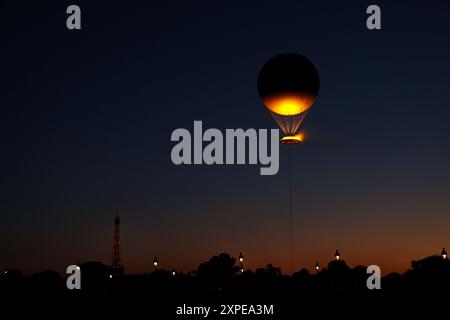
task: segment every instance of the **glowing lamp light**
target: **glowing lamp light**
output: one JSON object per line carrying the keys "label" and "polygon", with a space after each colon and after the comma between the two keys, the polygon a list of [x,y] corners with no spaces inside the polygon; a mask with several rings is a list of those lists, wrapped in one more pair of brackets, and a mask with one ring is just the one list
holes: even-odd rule
{"label": "glowing lamp light", "polygon": [[172,276],[175,276],[176,274],[175,270],[172,271]]}
{"label": "glowing lamp light", "polygon": [[319,263],[317,261],[315,267],[316,271],[319,271],[320,269]]}
{"label": "glowing lamp light", "polygon": [[157,267],[158,263],[156,256],[153,261],[153,264],[155,268]]}
{"label": "glowing lamp light", "polygon": [[242,254],[242,251],[239,256],[239,260],[241,264],[242,262],[243,264],[244,258]]}
{"label": "glowing lamp light", "polygon": [[110,274],[109,277],[111,280],[113,276]]}
{"label": "glowing lamp light", "polygon": [[336,260],[340,260],[340,254],[338,250],[336,250],[335,255]]}
{"label": "glowing lamp light", "polygon": [[448,257],[448,255],[445,249],[446,248],[443,248],[441,254],[441,255],[443,259],[447,259]]}
{"label": "glowing lamp light", "polygon": [[242,274],[244,272],[244,268],[241,268],[240,271]]}

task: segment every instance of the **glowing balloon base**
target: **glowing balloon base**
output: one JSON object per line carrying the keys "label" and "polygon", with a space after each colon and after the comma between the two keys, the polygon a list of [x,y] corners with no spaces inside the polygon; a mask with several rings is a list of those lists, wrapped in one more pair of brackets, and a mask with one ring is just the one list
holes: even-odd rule
{"label": "glowing balloon base", "polygon": [[282,137],[280,141],[282,145],[283,144],[295,144],[299,143],[303,141],[303,135],[299,134],[295,135],[289,135]]}

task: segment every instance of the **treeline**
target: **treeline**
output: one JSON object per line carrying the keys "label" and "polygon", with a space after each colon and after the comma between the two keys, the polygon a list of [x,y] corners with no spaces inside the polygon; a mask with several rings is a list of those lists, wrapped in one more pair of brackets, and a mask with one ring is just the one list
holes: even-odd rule
{"label": "treeline", "polygon": [[112,274],[112,270],[106,265],[100,262],[89,262],[81,264],[81,290],[67,290],[66,278],[54,271],[44,271],[28,277],[23,276],[19,270],[13,269],[3,273],[0,282],[0,294],[5,295],[16,295],[31,294],[64,296],[69,295],[153,296],[151,297],[188,299],[198,297],[210,299],[228,297],[283,297],[297,295],[348,294],[396,294],[400,292],[411,294],[422,293],[450,293],[450,261],[439,256],[431,256],[411,263],[411,268],[402,274],[392,273],[381,278],[381,290],[369,290],[366,283],[369,276],[365,266],[350,267],[342,260],[331,261],[327,266],[312,274],[304,268],[291,276],[283,275],[280,269],[271,265],[253,271],[243,270],[229,254],[222,253],[201,264],[196,271],[186,274],[161,269],[145,274],[136,275],[128,274],[122,275]]}

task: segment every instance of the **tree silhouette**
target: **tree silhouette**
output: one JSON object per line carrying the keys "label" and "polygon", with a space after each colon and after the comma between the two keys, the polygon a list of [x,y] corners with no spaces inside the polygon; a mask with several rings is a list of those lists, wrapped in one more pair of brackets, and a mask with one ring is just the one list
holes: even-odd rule
{"label": "tree silhouette", "polygon": [[238,272],[239,272],[240,268],[234,264],[236,261],[233,257],[226,253],[222,253],[217,256],[213,256],[210,260],[204,263],[200,264],[197,271],[197,278],[203,285],[207,285],[211,288],[223,288],[230,284],[233,276]]}
{"label": "tree silhouette", "polygon": [[234,298],[238,297],[275,298],[281,301],[313,294],[317,297],[324,295],[334,296],[338,293],[350,297],[365,294],[391,297],[395,296],[422,295],[433,293],[448,295],[450,291],[450,261],[442,256],[431,256],[411,263],[411,269],[402,274],[392,273],[381,279],[382,290],[368,290],[366,283],[368,276],[365,266],[358,265],[352,269],[342,260],[333,260],[324,268],[318,272],[310,273],[306,269],[302,269],[291,276],[282,274],[281,269],[270,264],[253,272],[249,269],[242,273],[234,258],[226,253],[221,253],[200,264],[197,271],[186,274],[170,272],[162,269],[150,273],[118,276],[110,276],[110,268],[101,262],[89,262],[81,264],[81,290],[68,290],[65,285],[65,277],[53,271],[44,271],[25,278],[18,269],[9,269],[0,276],[0,295],[6,294],[14,296],[23,295],[74,295],[143,296],[154,299],[170,299],[170,301],[185,301],[189,298]]}
{"label": "tree silhouette", "polygon": [[108,283],[109,279],[109,267],[104,264],[100,262],[88,262],[80,265],[81,272],[81,286],[84,292],[93,293],[103,293]]}

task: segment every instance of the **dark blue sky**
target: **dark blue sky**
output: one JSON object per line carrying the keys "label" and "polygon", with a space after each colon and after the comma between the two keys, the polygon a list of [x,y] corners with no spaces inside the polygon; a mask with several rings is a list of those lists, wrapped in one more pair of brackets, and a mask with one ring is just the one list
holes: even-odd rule
{"label": "dark blue sky", "polygon": [[[275,124],[261,102],[256,91],[256,79],[261,66],[273,55],[284,52],[299,52],[313,61],[321,77],[321,94],[303,124],[308,140],[294,149],[294,190],[296,266],[312,267],[315,261],[328,262],[337,247],[350,264],[376,263],[387,271],[402,271],[412,260],[450,246],[448,227],[450,220],[450,124],[450,44],[450,5],[445,1],[357,1],[294,1],[193,1],[130,3],[76,1],[82,11],[82,31],[67,31],[65,8],[75,1],[31,2],[6,1],[0,4],[1,53],[0,182],[0,264],[32,272],[52,268],[62,272],[67,265],[78,261],[99,260],[110,264],[114,212],[117,207],[121,216],[124,265],[130,273],[149,270],[154,256],[158,256],[162,267],[190,270],[213,254],[226,251],[236,255],[243,250],[251,269],[270,262],[288,271],[289,249],[287,150],[281,145],[281,166],[278,176],[259,176],[259,166],[174,166],[170,160],[170,133],[179,126],[192,130],[193,120],[202,120],[205,128],[275,128]],[[382,11],[382,31],[368,31],[365,25],[367,5],[378,4]]]}

